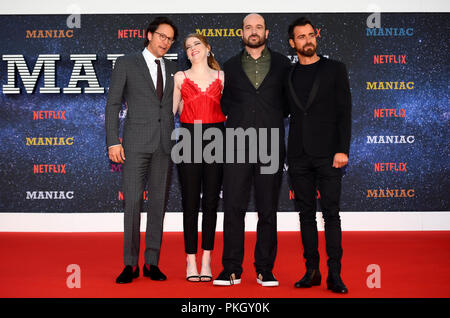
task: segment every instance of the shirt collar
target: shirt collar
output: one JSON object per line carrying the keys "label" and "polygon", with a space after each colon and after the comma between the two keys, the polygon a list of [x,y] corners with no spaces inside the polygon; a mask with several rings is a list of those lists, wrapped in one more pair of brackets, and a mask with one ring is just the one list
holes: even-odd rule
{"label": "shirt collar", "polygon": [[[266,45],[261,53],[261,55],[258,59],[265,57],[269,52],[267,45]],[[244,56],[248,58],[252,57],[251,56],[244,47]]]}
{"label": "shirt collar", "polygon": [[144,57],[149,60],[153,62],[154,61],[158,59],[159,60],[162,62],[163,62],[163,58],[158,58],[153,55],[147,48],[144,48],[143,52],[142,52]]}

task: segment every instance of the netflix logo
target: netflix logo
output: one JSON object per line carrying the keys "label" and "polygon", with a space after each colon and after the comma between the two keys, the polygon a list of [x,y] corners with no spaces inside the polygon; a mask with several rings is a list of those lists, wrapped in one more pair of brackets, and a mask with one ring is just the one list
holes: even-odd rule
{"label": "netflix logo", "polygon": [[66,164],[35,164],[33,168],[34,175],[35,174],[66,174]]}
{"label": "netflix logo", "polygon": [[407,56],[405,55],[374,55],[374,64],[407,64],[406,59]]}
{"label": "netflix logo", "polygon": [[145,29],[120,29],[119,28],[117,37],[118,39],[137,38],[145,38]]}
{"label": "netflix logo", "polygon": [[407,172],[407,163],[405,162],[396,163],[394,162],[390,162],[386,163],[374,163],[374,172]]}
{"label": "netflix logo", "polygon": [[66,120],[65,113],[66,115],[66,111],[33,111],[33,120],[42,120],[47,119],[62,120]]}
{"label": "netflix logo", "polygon": [[379,109],[374,109],[374,118],[386,118],[390,117],[397,118],[406,118],[406,109],[402,109],[384,108],[377,108]]}

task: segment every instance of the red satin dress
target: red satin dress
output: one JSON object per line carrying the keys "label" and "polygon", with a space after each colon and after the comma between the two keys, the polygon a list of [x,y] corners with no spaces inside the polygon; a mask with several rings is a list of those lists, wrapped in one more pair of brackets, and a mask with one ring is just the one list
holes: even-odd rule
{"label": "red satin dress", "polygon": [[181,95],[184,103],[180,118],[180,122],[193,124],[195,120],[201,120],[203,124],[224,122],[226,118],[221,110],[220,101],[222,94],[222,84],[219,75],[219,70],[218,73],[218,78],[214,81],[203,92],[195,82],[188,78],[184,72],[185,78],[181,86]]}

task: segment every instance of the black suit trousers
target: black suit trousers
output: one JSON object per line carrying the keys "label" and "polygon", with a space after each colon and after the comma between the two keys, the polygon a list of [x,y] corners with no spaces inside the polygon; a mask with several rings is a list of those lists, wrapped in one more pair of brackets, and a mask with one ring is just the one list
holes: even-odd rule
{"label": "black suit trousers", "polygon": [[124,223],[124,264],[134,266],[138,264],[140,244],[140,223],[141,211],[143,203],[143,193],[147,184],[149,201],[148,205],[147,220],[145,239],[146,245],[144,255],[145,263],[158,266],[163,233],[163,223],[167,201],[168,190],[170,171],[170,155],[165,152],[161,143],[157,150],[152,153],[128,151],[125,147],[125,155],[126,159],[123,168]]}
{"label": "black suit trousers", "polygon": [[223,231],[224,247],[222,261],[225,270],[231,272],[238,274],[242,274],[242,265],[244,254],[245,222],[245,216],[248,206],[252,185],[254,185],[255,203],[258,214],[257,233],[257,240],[254,252],[254,263],[257,273],[265,271],[272,271],[277,253],[277,210],[279,194],[282,177],[282,164],[284,161],[282,156],[279,169],[276,174],[261,174],[261,163],[226,163],[224,167],[224,227]]}
{"label": "black suit trousers", "polygon": [[327,157],[314,157],[304,153],[297,157],[288,159],[291,184],[294,190],[296,209],[300,211],[300,221],[302,242],[304,249],[304,256],[306,260],[306,267],[309,269],[319,269],[318,236],[316,218],[316,201],[317,190],[319,190],[320,196],[320,203],[325,223],[325,228],[326,250],[329,257],[327,263],[330,272],[340,273],[341,267],[342,249],[341,226],[339,213],[340,207],[341,184],[342,174],[341,168],[332,168],[333,156]]}

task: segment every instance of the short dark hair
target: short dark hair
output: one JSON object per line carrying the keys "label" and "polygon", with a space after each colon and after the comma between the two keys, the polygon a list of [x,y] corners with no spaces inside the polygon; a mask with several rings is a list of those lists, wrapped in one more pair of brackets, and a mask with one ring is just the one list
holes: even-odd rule
{"label": "short dark hair", "polygon": [[298,26],[304,26],[308,24],[312,26],[313,29],[315,29],[313,24],[312,23],[308,18],[304,17],[300,17],[291,23],[288,28],[289,39],[294,39],[294,28]]}
{"label": "short dark hair", "polygon": [[174,32],[174,39],[175,41],[178,35],[178,29],[170,19],[166,17],[156,17],[148,26],[146,30],[145,37],[145,42],[144,44],[146,48],[149,44],[148,35],[149,32],[153,34],[161,24],[167,24],[171,26]]}

